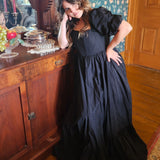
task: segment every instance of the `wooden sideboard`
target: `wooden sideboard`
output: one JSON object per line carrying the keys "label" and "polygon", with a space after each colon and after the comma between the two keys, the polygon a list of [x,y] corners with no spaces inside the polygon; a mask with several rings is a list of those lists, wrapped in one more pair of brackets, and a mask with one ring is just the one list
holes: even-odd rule
{"label": "wooden sideboard", "polygon": [[70,70],[69,63],[69,49],[64,50],[60,50],[45,56],[36,55],[27,53],[28,48],[20,46],[15,49],[20,54],[17,57],[8,59],[0,59],[0,130],[0,160],[15,159],[21,159],[26,160],[31,159],[35,159],[52,146],[59,141],[60,137],[58,131],[58,126],[57,117],[59,110],[63,108],[67,102],[67,97],[66,97],[69,85],[66,84],[69,77]]}
{"label": "wooden sideboard", "polygon": [[61,17],[59,12],[58,11],[58,7],[59,1],[57,0],[29,0],[33,9],[35,9],[37,12],[37,27],[40,29],[46,30],[52,32],[54,36],[57,36],[59,28],[60,22],[60,17]]}

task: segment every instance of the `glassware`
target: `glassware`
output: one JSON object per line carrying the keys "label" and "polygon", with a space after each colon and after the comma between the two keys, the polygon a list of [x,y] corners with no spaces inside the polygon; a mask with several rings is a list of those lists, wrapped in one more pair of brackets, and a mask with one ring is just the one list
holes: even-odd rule
{"label": "glassware", "polygon": [[16,52],[11,51],[19,45],[19,43],[17,40],[13,45],[9,45],[5,50],[5,53],[2,53],[0,56],[0,58],[12,58],[17,56],[18,55],[20,54]]}

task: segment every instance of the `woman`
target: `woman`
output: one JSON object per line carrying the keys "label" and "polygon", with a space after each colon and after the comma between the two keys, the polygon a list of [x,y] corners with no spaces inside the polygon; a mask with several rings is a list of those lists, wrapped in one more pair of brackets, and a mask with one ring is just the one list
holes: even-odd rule
{"label": "woman", "polygon": [[[91,9],[87,0],[62,0],[62,8],[64,12],[60,27],[58,38],[59,45],[62,49],[68,47],[71,41],[72,43],[72,52],[74,56],[74,89],[72,103],[69,107],[63,124],[61,142],[56,146],[57,156],[59,160],[147,160],[147,151],[146,146],[137,134],[132,124],[132,110],[131,93],[126,76],[125,65],[121,55],[114,49],[126,36],[132,29],[131,25],[122,19],[122,17],[118,15],[112,15],[111,12],[104,8]],[[109,38],[111,35],[115,35],[111,42],[109,42]]]}

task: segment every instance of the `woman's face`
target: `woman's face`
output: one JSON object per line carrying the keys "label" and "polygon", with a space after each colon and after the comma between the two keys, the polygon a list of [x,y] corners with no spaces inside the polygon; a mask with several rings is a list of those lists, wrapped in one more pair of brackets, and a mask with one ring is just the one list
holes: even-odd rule
{"label": "woman's face", "polygon": [[63,3],[63,7],[65,11],[65,12],[69,17],[78,18],[78,19],[82,17],[83,13],[83,10],[79,9],[79,8],[78,4],[74,4],[68,3],[68,2],[64,0]]}

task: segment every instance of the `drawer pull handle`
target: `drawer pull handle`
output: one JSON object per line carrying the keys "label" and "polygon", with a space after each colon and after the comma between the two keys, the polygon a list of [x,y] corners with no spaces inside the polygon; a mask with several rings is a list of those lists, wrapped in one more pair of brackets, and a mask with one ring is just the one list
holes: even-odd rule
{"label": "drawer pull handle", "polygon": [[62,59],[60,60],[55,61],[55,65],[58,66],[63,64],[63,60]]}

